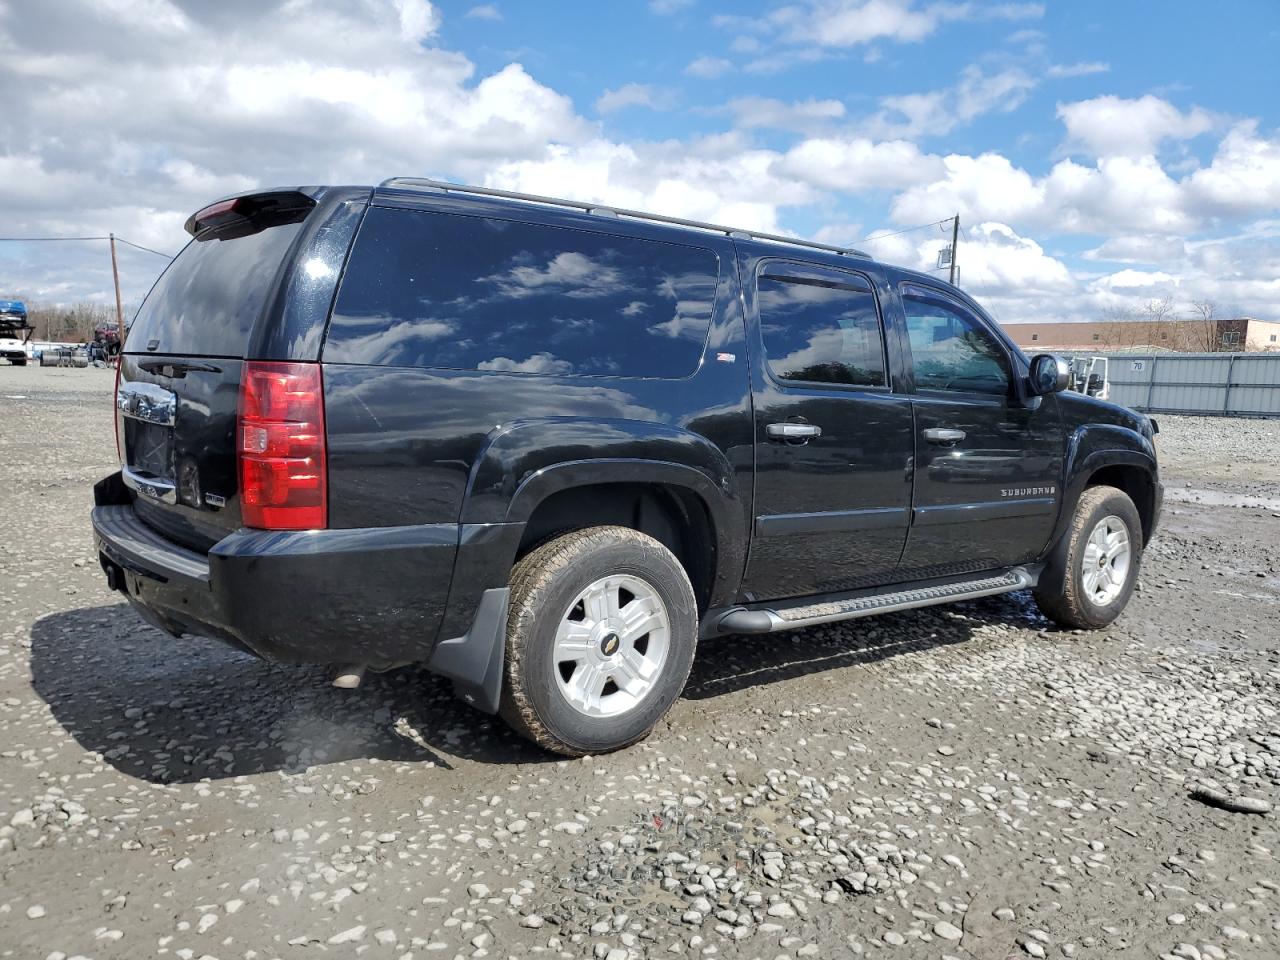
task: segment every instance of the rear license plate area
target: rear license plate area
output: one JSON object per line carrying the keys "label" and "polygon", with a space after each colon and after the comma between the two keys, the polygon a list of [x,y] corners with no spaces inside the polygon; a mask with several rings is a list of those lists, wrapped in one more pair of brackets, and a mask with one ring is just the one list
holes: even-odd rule
{"label": "rear license plate area", "polygon": [[173,431],[171,427],[125,418],[127,460],[131,469],[140,474],[167,480],[173,479]]}

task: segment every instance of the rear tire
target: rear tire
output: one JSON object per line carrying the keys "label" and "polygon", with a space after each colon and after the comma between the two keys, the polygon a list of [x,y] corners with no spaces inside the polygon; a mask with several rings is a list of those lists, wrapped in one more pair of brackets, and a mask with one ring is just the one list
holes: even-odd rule
{"label": "rear tire", "polygon": [[519,733],[551,752],[572,756],[613,751],[644,739],[677,699],[686,682],[692,663],[697,633],[697,605],[688,577],[675,556],[654,538],[626,527],[600,526],[564,534],[536,548],[519,561],[512,572],[505,669],[500,715]]}
{"label": "rear tire", "polygon": [[1052,553],[1033,594],[1039,608],[1049,618],[1066,627],[1080,629],[1100,629],[1112,623],[1126,607],[1136,584],[1143,548],[1141,518],[1133,502],[1122,490],[1107,485],[1086,488],[1077,503],[1070,526]]}

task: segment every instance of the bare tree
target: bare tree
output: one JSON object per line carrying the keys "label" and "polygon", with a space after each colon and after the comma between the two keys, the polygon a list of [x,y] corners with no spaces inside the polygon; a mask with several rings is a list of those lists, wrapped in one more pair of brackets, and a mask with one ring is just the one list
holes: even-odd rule
{"label": "bare tree", "polygon": [[1142,305],[1143,327],[1143,332],[1147,334],[1148,347],[1168,347],[1176,349],[1181,348],[1181,338],[1178,321],[1174,315],[1174,298],[1166,296],[1160,300],[1149,300]]}
{"label": "bare tree", "polygon": [[1130,314],[1121,307],[1110,307],[1103,310],[1100,317],[1101,325],[1098,331],[1098,346],[1105,350],[1112,350],[1124,347],[1126,324],[1133,319]]}
{"label": "bare tree", "polygon": [[1221,339],[1218,332],[1217,305],[1215,301],[1205,299],[1192,302],[1194,317],[1188,325],[1188,344],[1192,349],[1207,352],[1214,352],[1222,349]]}

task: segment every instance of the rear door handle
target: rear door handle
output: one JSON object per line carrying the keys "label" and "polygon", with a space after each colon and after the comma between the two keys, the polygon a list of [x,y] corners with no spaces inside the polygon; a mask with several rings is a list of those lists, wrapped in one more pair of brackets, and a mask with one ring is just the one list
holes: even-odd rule
{"label": "rear door handle", "polygon": [[817,425],[805,423],[785,422],[768,424],[766,428],[767,435],[771,440],[804,443],[811,439],[821,436],[821,428]]}
{"label": "rear door handle", "polygon": [[941,445],[951,446],[965,439],[966,435],[965,431],[951,428],[929,428],[923,431],[924,436],[929,442]]}

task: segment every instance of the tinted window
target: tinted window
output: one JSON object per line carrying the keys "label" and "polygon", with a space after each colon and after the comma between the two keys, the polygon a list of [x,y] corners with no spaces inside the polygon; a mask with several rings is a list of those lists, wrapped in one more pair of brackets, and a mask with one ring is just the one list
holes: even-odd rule
{"label": "tinted window", "polygon": [[882,335],[874,294],[865,279],[852,275],[839,283],[766,275],[757,280],[757,297],[764,350],[771,374],[783,380],[881,387],[886,384]]}
{"label": "tinted window", "polygon": [[696,370],[707,337],[718,274],[718,257],[706,249],[537,224],[374,207],[366,215],[342,283],[324,352],[327,361],[578,376],[685,377]]}
{"label": "tinted window", "polygon": [[905,288],[903,294],[916,384],[919,389],[974,392],[1002,396],[1008,395],[1011,383],[1005,354],[996,340],[967,310],[921,288]]}
{"label": "tinted window", "polygon": [[302,226],[299,222],[272,227],[233,239],[192,240],[166,270],[149,293],[130,328],[125,349],[137,353],[147,352],[150,341],[159,341],[154,353],[233,357],[244,357],[252,327],[265,311],[280,265]]}

